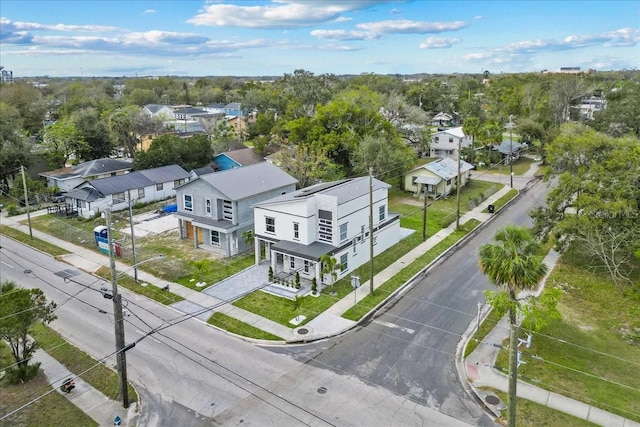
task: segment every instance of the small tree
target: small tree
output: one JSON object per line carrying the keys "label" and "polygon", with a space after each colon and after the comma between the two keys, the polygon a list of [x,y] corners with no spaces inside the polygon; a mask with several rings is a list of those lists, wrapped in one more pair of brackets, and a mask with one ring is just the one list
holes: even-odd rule
{"label": "small tree", "polygon": [[197,260],[189,262],[194,268],[194,274],[199,282],[204,282],[207,276],[211,271],[211,262],[207,259]]}
{"label": "small tree", "polygon": [[269,282],[273,282],[274,276],[273,269],[270,265],[268,272],[268,274]]}
{"label": "small tree", "polygon": [[296,289],[300,289],[300,276],[299,272],[296,272],[295,277],[295,285]]}
{"label": "small tree", "polygon": [[326,254],[319,257],[322,264],[322,274],[329,274],[331,277],[331,294],[334,295],[335,293],[334,288],[334,284],[337,279],[337,273],[341,270],[341,265],[336,258]]}
{"label": "small tree", "polygon": [[29,381],[37,372],[37,364],[35,369],[28,364],[37,348],[37,344],[29,335],[29,327],[38,322],[49,323],[57,317],[53,313],[57,305],[53,302],[48,303],[42,289],[24,289],[18,288],[16,282],[6,281],[0,284],[0,312],[3,316],[0,320],[0,338],[8,343],[16,363],[10,375],[20,381]]}
{"label": "small tree", "polygon": [[316,277],[313,277],[312,282],[311,288],[312,292],[314,295],[317,294],[317,281]]}

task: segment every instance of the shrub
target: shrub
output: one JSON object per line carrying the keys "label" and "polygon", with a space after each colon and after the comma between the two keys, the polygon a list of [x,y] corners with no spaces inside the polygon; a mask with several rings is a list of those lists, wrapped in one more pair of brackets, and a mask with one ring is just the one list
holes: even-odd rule
{"label": "shrub", "polygon": [[295,287],[296,289],[300,289],[300,276],[299,272],[296,272],[295,277]]}
{"label": "shrub", "polygon": [[274,278],[273,269],[270,265],[268,272],[269,281],[272,282]]}
{"label": "shrub", "polygon": [[27,382],[34,378],[39,373],[40,362],[34,364],[23,366],[16,366],[6,369],[6,378],[9,383],[13,385],[23,384],[21,383]]}
{"label": "shrub", "polygon": [[15,216],[20,214],[20,212],[18,208],[15,204],[11,204],[10,206],[9,204],[7,208],[8,216]]}
{"label": "shrub", "polygon": [[314,294],[317,293],[317,279],[314,277],[313,276],[311,289]]}

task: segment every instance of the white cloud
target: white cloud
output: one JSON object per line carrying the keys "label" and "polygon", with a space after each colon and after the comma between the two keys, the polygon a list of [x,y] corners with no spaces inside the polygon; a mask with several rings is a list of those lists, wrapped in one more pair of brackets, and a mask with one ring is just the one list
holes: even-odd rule
{"label": "white cloud", "polygon": [[298,0],[272,0],[271,4],[264,6],[243,6],[228,4],[208,4],[196,15],[186,22],[196,25],[231,27],[260,28],[300,28],[333,21],[342,18],[342,14],[347,12],[366,9],[386,1],[366,0],[354,2],[337,0],[317,2]]}
{"label": "white cloud", "polygon": [[310,32],[311,35],[315,37],[320,39],[333,40],[340,40],[344,41],[351,40],[366,40],[376,38],[377,36],[369,32],[358,31],[338,30],[315,30]]}
{"label": "white cloud", "polygon": [[449,31],[456,31],[465,27],[466,23],[463,21],[439,22],[414,21],[410,20],[388,20],[384,21],[358,24],[357,28],[369,31],[376,34],[397,34],[395,33],[412,34],[437,33]]}
{"label": "white cloud", "polygon": [[156,12],[156,10],[152,9],[148,9],[146,10],[141,14],[144,15],[151,14],[155,14]]}
{"label": "white cloud", "polygon": [[445,38],[433,37],[429,37],[418,45],[420,49],[430,49],[445,48],[449,48],[456,44],[460,43],[462,41],[458,38]]}

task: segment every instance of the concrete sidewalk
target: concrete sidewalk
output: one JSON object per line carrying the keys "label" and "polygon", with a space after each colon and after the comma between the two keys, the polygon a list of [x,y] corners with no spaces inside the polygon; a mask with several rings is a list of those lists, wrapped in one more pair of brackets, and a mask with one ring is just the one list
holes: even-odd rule
{"label": "concrete sidewalk", "polygon": [[[115,418],[118,417],[122,420],[121,426],[133,426],[137,425],[138,402],[132,403],[128,409],[122,408],[121,403],[110,399],[106,396],[69,371],[66,367],[42,350],[37,350],[32,361],[41,363],[41,368],[44,372],[49,382],[55,390],[54,392],[60,393],[93,419],[101,426],[113,426]],[[73,379],[75,387],[70,393],[66,393],[60,390],[62,383],[68,379]]]}

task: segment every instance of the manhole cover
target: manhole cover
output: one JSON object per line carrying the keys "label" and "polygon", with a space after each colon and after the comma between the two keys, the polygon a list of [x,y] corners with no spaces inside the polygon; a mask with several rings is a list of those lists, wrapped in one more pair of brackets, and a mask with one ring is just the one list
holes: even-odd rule
{"label": "manhole cover", "polygon": [[299,329],[298,329],[297,333],[301,335],[307,334],[310,331],[306,328],[301,328]]}
{"label": "manhole cover", "polygon": [[493,405],[497,405],[500,403],[500,399],[499,398],[495,396],[489,395],[490,396],[486,396],[485,399],[486,403]]}
{"label": "manhole cover", "polygon": [[327,388],[325,387],[319,387],[317,390],[317,392],[321,394],[325,394],[327,392]]}

